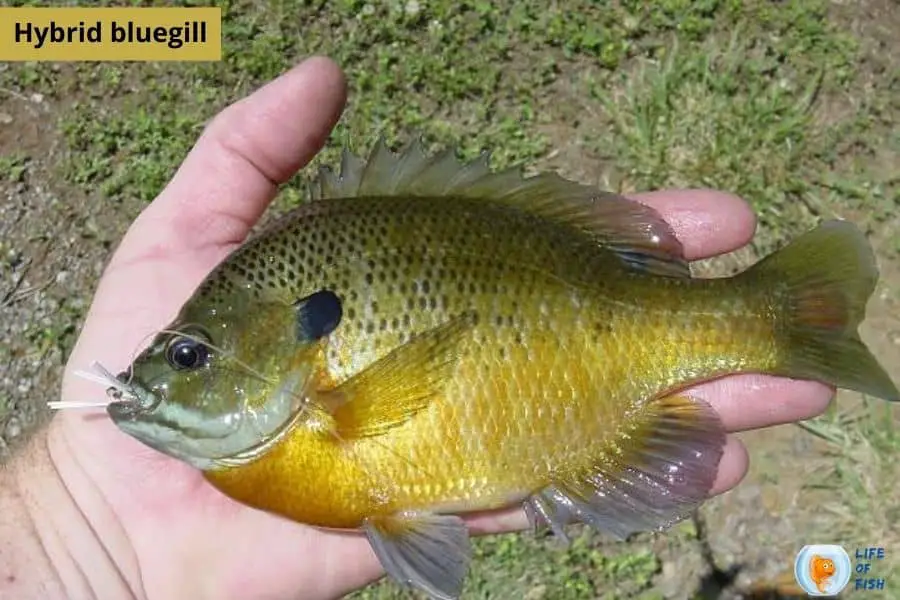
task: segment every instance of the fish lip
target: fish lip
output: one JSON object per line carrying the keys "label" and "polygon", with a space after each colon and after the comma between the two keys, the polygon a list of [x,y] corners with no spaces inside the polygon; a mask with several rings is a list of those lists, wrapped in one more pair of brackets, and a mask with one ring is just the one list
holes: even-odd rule
{"label": "fish lip", "polygon": [[132,420],[140,414],[146,411],[142,411],[142,404],[137,400],[120,400],[109,403],[106,408],[106,410],[111,419],[117,422],[121,421]]}
{"label": "fish lip", "polygon": [[107,394],[112,400],[106,407],[107,412],[112,419],[116,421],[132,420],[142,414],[152,412],[161,401],[161,394],[157,391],[149,389],[138,380],[131,377],[128,371],[117,374],[116,379],[123,383],[127,392],[123,392],[123,388],[110,387],[106,390]]}

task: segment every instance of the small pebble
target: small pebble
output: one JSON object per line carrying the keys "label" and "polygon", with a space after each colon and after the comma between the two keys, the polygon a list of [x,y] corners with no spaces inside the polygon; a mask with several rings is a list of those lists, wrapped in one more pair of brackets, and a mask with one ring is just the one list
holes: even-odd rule
{"label": "small pebble", "polygon": [[7,423],[4,434],[4,437],[8,439],[13,439],[17,437],[22,433],[22,429],[21,425],[19,421],[16,417],[11,417]]}
{"label": "small pebble", "polygon": [[525,600],[541,600],[546,597],[547,589],[545,585],[538,585],[528,591],[525,595]]}

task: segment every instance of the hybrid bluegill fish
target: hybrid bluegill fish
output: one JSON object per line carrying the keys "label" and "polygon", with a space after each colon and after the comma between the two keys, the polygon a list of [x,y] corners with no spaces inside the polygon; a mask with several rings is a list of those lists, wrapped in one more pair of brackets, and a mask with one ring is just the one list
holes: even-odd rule
{"label": "hybrid bluegill fish", "polygon": [[312,184],[313,200],[286,215],[235,251],[208,276],[176,318],[122,375],[108,413],[121,429],[149,446],[201,468],[212,484],[238,501],[312,526],[363,530],[389,575],[438,599],[459,597],[470,557],[469,535],[460,514],[522,504],[535,526],[548,526],[563,536],[563,525],[578,520],[614,536],[667,528],[697,507],[710,493],[726,439],[715,410],[681,391],[696,383],[735,373],[754,372],[816,380],[897,402],[900,392],[856,334],[877,279],[876,263],[864,235],[849,222],[828,221],[734,278],[693,279],[677,238],[652,208],[548,174],[525,178],[516,169],[492,174],[485,158],[461,165],[450,151],[431,157],[416,143],[396,156],[380,142],[365,161],[345,152],[339,176],[325,169]]}

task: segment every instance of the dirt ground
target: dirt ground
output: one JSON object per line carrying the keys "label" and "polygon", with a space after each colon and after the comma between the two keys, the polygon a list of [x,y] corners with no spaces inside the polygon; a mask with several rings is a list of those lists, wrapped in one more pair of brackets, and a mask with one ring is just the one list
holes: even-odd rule
{"label": "dirt ground", "polygon": [[[900,555],[900,535],[895,531],[900,512],[900,463],[858,431],[863,427],[850,413],[865,402],[856,395],[841,392],[832,420],[820,426],[820,437],[794,425],[743,434],[751,455],[751,472],[736,490],[707,503],[687,533],[643,538],[633,544],[653,549],[660,563],[653,575],[655,597],[673,598],[789,598],[797,594],[790,572],[796,552],[807,543],[841,543],[885,546],[888,552]],[[85,195],[59,174],[57,167],[67,149],[57,119],[70,109],[77,96],[48,96],[23,90],[0,89],[0,154],[6,161],[0,176],[0,457],[4,456],[48,415],[43,404],[57,394],[66,350],[71,344],[104,264],[122,233],[140,209],[140,203],[111,203],[99,192]],[[892,205],[877,221],[864,211],[844,206],[819,207],[869,227],[883,275],[862,332],[865,340],[898,382],[900,375],[900,198],[895,190]],[[868,46],[871,55],[882,57],[869,63],[871,79],[893,76],[898,82],[900,7],[895,1],[834,4],[835,15]],[[568,129],[546,128],[557,153],[546,164],[567,164],[568,174],[584,180],[600,180],[596,159],[579,160],[579,147],[571,143]],[[894,102],[893,129],[872,160],[898,181],[900,174],[900,135],[896,128],[900,105]],[[745,266],[755,259],[751,250],[702,266],[701,272],[718,275]],[[853,109],[848,98],[832,97],[822,118]],[[895,577],[893,591],[863,597],[900,597],[900,577]],[[61,66],[55,76],[64,82],[70,69]],[[885,417],[893,425],[900,423],[896,409]],[[900,450],[893,440],[885,447]],[[0,64],[0,70],[18,67]]]}

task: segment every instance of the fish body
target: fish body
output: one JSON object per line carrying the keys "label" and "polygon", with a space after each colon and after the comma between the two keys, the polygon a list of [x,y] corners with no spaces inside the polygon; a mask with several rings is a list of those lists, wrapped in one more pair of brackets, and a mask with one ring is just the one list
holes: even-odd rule
{"label": "fish body", "polygon": [[[315,468],[307,460],[322,461],[321,438],[315,430],[299,428],[279,448],[249,467],[269,479],[269,465],[277,464],[287,482],[313,470],[328,474],[328,486],[306,486],[321,498],[322,515],[299,514],[310,509],[312,498],[286,499],[282,509],[321,526],[356,526],[372,512],[448,505],[476,510],[508,505],[510,498],[527,496],[535,481],[547,481],[552,470],[595,459],[600,448],[610,443],[626,413],[647,398],[659,396],[674,384],[711,372],[735,370],[748,360],[746,348],[730,343],[732,335],[750,335],[761,341],[772,329],[769,323],[722,294],[726,286],[714,280],[692,288],[687,280],[668,279],[664,285],[643,274],[599,280],[593,274],[618,269],[614,257],[599,253],[585,240],[567,238],[565,230],[547,232],[546,224],[458,203],[436,208],[431,197],[392,202],[379,197],[331,203],[316,217],[299,216],[281,235],[304,243],[304,236],[351,240],[347,256],[312,253],[296,272],[320,274],[306,278],[303,294],[320,289],[336,290],[343,299],[343,325],[332,333],[321,358],[330,380],[344,381],[408,341],[467,313],[477,315],[456,347],[456,363],[429,406],[401,427],[353,441],[351,450],[340,444],[329,444],[329,469]],[[252,495],[259,488],[245,469],[210,473],[214,482],[233,481]],[[764,365],[775,358],[772,348],[758,344],[756,361]],[[683,295],[691,308],[673,312],[669,299]],[[291,281],[280,301],[291,303],[299,282]],[[746,319],[730,327],[724,315],[744,312]],[[421,242],[403,243],[413,222]],[[513,221],[504,235],[496,235],[497,221]],[[632,377],[635,364],[647,365],[644,377]],[[347,266],[345,272],[327,268],[330,260]],[[374,222],[382,224],[368,237],[366,226]],[[679,346],[695,345],[696,352],[678,352]],[[657,344],[640,343],[646,336],[658,340]],[[280,453],[295,457],[283,463]]]}
{"label": "fish body", "polygon": [[[258,503],[263,489],[271,508],[304,522],[329,527],[357,527],[366,516],[411,509],[482,510],[507,506],[546,485],[562,470],[584,468],[628,446],[620,426],[644,403],[688,382],[743,369],[749,365],[770,368],[780,358],[772,322],[764,317],[767,297],[750,283],[736,288],[726,280],[696,281],[623,272],[621,278],[595,276],[622,270],[615,255],[598,254],[588,241],[568,236],[530,218],[506,227],[503,235],[497,235],[497,223],[516,218],[455,203],[436,209],[431,197],[391,203],[381,198],[363,199],[321,213],[321,221],[299,217],[284,237],[301,240],[314,231],[326,238],[357,239],[349,257],[335,256],[335,263],[347,265],[346,273],[328,269],[329,252],[312,255],[298,272],[323,274],[307,278],[302,295],[318,289],[334,289],[345,299],[342,326],[331,334],[322,359],[330,381],[344,381],[394,349],[465,314],[477,315],[455,348],[455,363],[427,408],[401,426],[344,444],[322,439],[316,428],[298,428],[268,455],[242,468],[209,471],[209,479],[239,499]],[[366,223],[381,222],[384,230],[367,239]],[[403,243],[413,222],[421,243]],[[283,302],[298,292],[287,285]],[[314,473],[321,474],[321,486],[310,483]]]}
{"label": "fish body", "polygon": [[810,559],[810,576],[820,593],[825,593],[830,585],[830,581],[835,572],[835,565],[833,560],[819,555],[813,555]]}
{"label": "fish body", "polygon": [[313,526],[364,530],[390,575],[437,598],[458,597],[468,558],[468,538],[460,514],[522,504],[533,522],[565,535],[562,526],[575,519],[622,538],[635,531],[665,529],[705,500],[714,482],[726,436],[713,408],[681,391],[693,384],[733,373],[754,372],[813,379],[898,401],[898,391],[855,333],[878,275],[864,236],[847,222],[826,223],[733,279],[692,279],[678,240],[654,211],[637,203],[550,175],[524,178],[516,172],[490,173],[485,160],[461,165],[450,154],[429,157],[415,144],[397,157],[379,144],[366,161],[346,154],[340,177],[324,171],[313,186],[313,201],[284,216],[221,263],[200,286],[176,319],[130,367],[131,398],[110,405],[109,413],[121,428],[151,446],[203,469],[209,482],[239,501]]}

